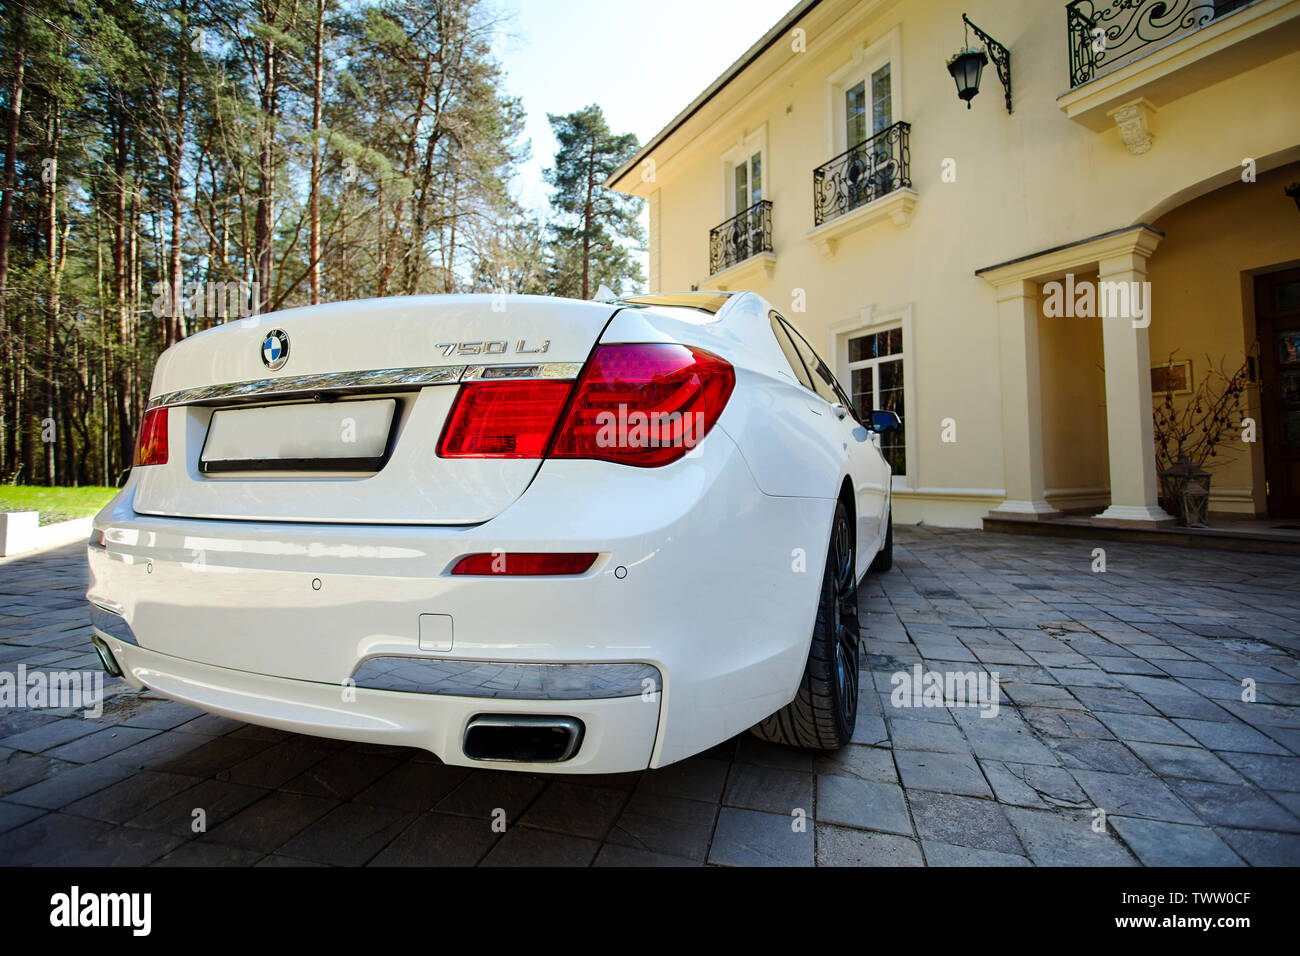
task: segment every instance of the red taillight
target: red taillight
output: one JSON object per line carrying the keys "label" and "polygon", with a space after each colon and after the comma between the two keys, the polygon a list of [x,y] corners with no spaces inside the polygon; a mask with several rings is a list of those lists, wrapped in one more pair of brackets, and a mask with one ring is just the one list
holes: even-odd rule
{"label": "red taillight", "polygon": [[734,368],[724,360],[703,350],[675,344],[633,344],[599,346],[578,382],[566,418],[558,430],[547,457],[596,459],[643,467],[663,466],[680,458],[706,436],[717,421],[735,385]]}
{"label": "red taillight", "polygon": [[458,394],[439,442],[437,452],[440,457],[511,458],[541,458],[570,390],[570,384],[562,381],[529,380],[513,382],[472,382],[463,386]]}
{"label": "red taillight", "polygon": [[494,552],[469,555],[459,560],[450,573],[457,575],[573,575],[585,573],[597,558],[597,553],[560,553]]}
{"label": "red taillight", "polygon": [[144,414],[136,447],[135,463],[137,466],[166,464],[168,460],[168,407],[164,406],[150,409]]}

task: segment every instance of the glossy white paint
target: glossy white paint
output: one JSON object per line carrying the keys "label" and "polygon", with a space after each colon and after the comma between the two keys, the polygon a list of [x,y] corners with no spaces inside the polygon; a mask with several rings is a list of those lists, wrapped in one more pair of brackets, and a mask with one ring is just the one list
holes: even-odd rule
{"label": "glossy white paint", "polygon": [[[666,309],[621,309],[601,342],[679,341],[713,351],[737,366],[737,385],[717,428],[683,459],[662,468],[637,468],[583,459],[517,463],[536,473],[514,490],[486,473],[454,486],[458,507],[476,519],[440,524],[410,517],[440,506],[437,496],[424,497],[420,466],[437,464],[433,446],[457,385],[426,386],[413,403],[387,466],[365,478],[209,479],[186,469],[181,511],[224,512],[225,518],[142,513],[141,499],[158,467],[136,468],[124,489],[96,519],[106,546],[90,548],[90,599],[121,610],[141,646],[126,645],[101,633],[132,682],[219,713],[296,731],[424,747],[450,763],[472,764],[459,749],[467,720],[483,712],[578,716],[589,728],[578,756],[562,764],[492,765],[557,772],[610,772],[661,766],[699,752],[746,729],[793,699],[807,655],[836,496],[845,482],[857,492],[860,573],[877,551],[888,503],[887,466],[825,402],[793,381],[769,328],[766,302],[744,294],[717,316],[682,321]],[[358,690],[347,701],[346,680],[367,658],[391,655],[540,663],[646,662],[660,669],[663,690],[642,697],[580,701],[504,701]],[[592,551],[600,555],[588,573],[572,577],[450,577],[447,570],[466,553],[495,551]],[[172,408],[172,455],[195,462],[210,408]],[[451,617],[452,649],[434,652],[419,648],[420,614]],[[169,372],[154,392],[212,384]],[[546,300],[549,308],[594,316],[592,304]],[[494,319],[489,300],[478,301],[474,329],[487,329]],[[309,314],[290,333],[295,346],[314,335]],[[352,349],[336,345],[337,366],[326,371],[350,368]],[[224,356],[230,380],[256,377]],[[257,363],[256,336],[242,342]],[[285,327],[276,317],[263,317],[262,328]],[[218,343],[221,330],[199,337]]]}

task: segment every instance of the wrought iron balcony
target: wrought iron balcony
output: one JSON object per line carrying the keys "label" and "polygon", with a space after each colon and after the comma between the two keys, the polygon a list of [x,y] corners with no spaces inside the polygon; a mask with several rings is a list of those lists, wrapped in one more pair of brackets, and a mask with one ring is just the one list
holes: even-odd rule
{"label": "wrought iron balcony", "polygon": [[710,275],[715,274],[761,253],[772,252],[772,201],[761,200],[710,230]]}
{"label": "wrought iron balcony", "polygon": [[909,138],[910,123],[896,122],[817,168],[813,171],[814,201],[814,224],[819,225],[884,196],[900,188],[911,187]]}
{"label": "wrought iron balcony", "polygon": [[1103,69],[1137,58],[1145,53],[1150,46],[1202,28],[1212,21],[1248,5],[1253,0],[1073,0],[1066,6],[1070,64],[1070,84],[1072,88],[1090,81]]}

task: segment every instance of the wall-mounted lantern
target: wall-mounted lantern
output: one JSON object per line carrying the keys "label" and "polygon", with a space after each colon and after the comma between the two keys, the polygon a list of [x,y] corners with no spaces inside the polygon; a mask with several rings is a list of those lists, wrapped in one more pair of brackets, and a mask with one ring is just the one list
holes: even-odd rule
{"label": "wall-mounted lantern", "polygon": [[[971,109],[971,101],[978,92],[983,68],[991,58],[1005,91],[1005,100],[1008,113],[1012,112],[1010,60],[1009,50],[980,29],[963,13],[962,17],[966,34],[966,43],[963,49],[948,60],[947,67],[956,85],[958,96]],[[969,32],[973,30],[977,37],[984,45],[984,50],[972,47],[969,41]]]}

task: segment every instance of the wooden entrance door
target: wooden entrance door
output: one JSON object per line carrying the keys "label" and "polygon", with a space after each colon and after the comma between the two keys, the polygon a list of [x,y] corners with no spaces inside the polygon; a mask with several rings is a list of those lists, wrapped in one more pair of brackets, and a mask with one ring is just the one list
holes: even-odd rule
{"label": "wooden entrance door", "polygon": [[1268,513],[1270,517],[1300,517],[1300,268],[1255,277],[1256,315],[1261,351],[1263,434],[1266,470]]}

